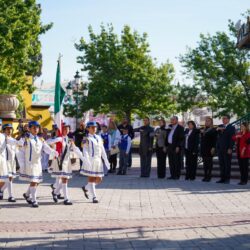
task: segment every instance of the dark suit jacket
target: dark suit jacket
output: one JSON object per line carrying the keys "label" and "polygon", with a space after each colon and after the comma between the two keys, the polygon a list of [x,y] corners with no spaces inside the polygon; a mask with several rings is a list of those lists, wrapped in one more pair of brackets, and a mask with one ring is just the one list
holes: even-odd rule
{"label": "dark suit jacket", "polygon": [[[217,148],[218,152],[225,152],[229,149],[233,149],[234,142],[232,138],[235,133],[235,127],[229,124],[224,131],[218,131]],[[218,126],[221,127],[223,127],[223,125]]]}
{"label": "dark suit jacket", "polygon": [[143,126],[138,128],[137,128],[132,131],[136,132],[140,132],[140,147],[139,149],[140,153],[146,153],[150,151],[152,151],[153,147],[154,135],[154,128],[150,126]]}
{"label": "dark suit jacket", "polygon": [[[199,143],[199,137],[200,131],[197,129],[193,129],[190,135],[188,137],[189,129],[186,129],[185,132],[185,137],[188,136],[187,146],[187,150],[193,153],[198,153]],[[186,142],[185,140],[184,144],[184,146]]]}
{"label": "dark suit jacket", "polygon": [[212,148],[216,148],[217,136],[217,132],[215,128],[205,128],[204,132],[202,133],[201,134],[201,145],[200,150],[202,158],[203,157],[211,157],[211,150]]}
{"label": "dark suit jacket", "polygon": [[[177,147],[182,147],[184,138],[184,128],[182,126],[178,125],[177,126],[175,130],[173,135],[171,147],[174,149]],[[170,146],[168,142],[168,137],[171,130],[168,130],[168,132],[166,138],[166,145],[167,147]]]}

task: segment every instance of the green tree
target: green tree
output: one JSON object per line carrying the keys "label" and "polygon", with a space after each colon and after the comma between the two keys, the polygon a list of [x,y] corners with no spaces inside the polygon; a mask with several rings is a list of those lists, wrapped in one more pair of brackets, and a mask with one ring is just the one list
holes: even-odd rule
{"label": "green tree", "polygon": [[0,93],[12,93],[19,94],[21,90],[28,89],[31,93],[34,87],[28,83],[27,76],[35,77],[40,75],[42,63],[41,48],[41,44],[39,38],[41,34],[43,34],[52,27],[52,24],[44,25],[40,22],[41,9],[40,5],[36,4],[36,0],[0,0],[0,79]]}
{"label": "green tree", "polygon": [[[188,109],[198,105],[205,105],[209,106],[220,115],[224,113],[232,113],[240,116],[250,112],[250,77],[249,75],[250,65],[249,61],[250,55],[249,51],[236,49],[236,42],[237,32],[235,28],[235,24],[229,20],[228,28],[229,32],[218,32],[214,35],[207,35],[201,34],[198,46],[194,49],[189,48],[185,55],[180,56],[180,61],[184,67],[184,73],[193,80],[193,85],[189,86],[185,85],[180,87],[178,91],[182,100],[182,104],[181,109]],[[189,98],[185,99],[183,93],[187,96],[195,98],[197,94],[201,95],[203,98],[198,104]]]}
{"label": "green tree", "polygon": [[79,43],[75,45],[77,50],[83,53],[78,59],[78,63],[83,65],[82,71],[87,72],[89,81],[89,95],[86,101],[81,102],[81,111],[83,112],[89,109],[93,109],[97,112],[107,113],[111,111],[120,114],[125,114],[130,118],[132,113],[140,115],[149,114],[169,114],[175,106],[171,104],[172,90],[171,82],[174,76],[174,70],[173,65],[168,62],[159,66],[151,57],[146,34],[140,35],[136,31],[132,32],[129,26],[124,26],[120,37],[114,33],[112,24],[105,27],[102,24],[100,34],[95,34],[91,26],[89,28],[89,43],[83,37]]}

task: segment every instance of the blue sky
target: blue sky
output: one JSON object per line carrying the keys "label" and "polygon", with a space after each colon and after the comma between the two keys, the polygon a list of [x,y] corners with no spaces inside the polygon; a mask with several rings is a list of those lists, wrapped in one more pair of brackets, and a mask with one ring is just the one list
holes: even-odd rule
{"label": "blue sky", "polygon": [[134,0],[39,0],[42,6],[42,23],[54,22],[53,28],[41,37],[42,44],[43,62],[42,76],[35,81],[39,85],[42,80],[45,84],[54,82],[56,73],[56,63],[59,53],[63,55],[61,62],[61,74],[62,80],[68,80],[72,79],[76,71],[82,67],[76,63],[76,57],[81,54],[74,48],[74,43],[79,41],[81,37],[88,38],[88,26],[92,24],[94,31],[98,32],[101,22],[102,24],[112,23],[118,35],[125,24],[142,34],[144,32],[148,33],[151,51],[151,55],[161,62],[168,60],[174,64],[176,71],[177,77],[181,78],[180,71],[181,67],[176,57],[186,51],[186,46],[194,47],[199,39],[199,33],[213,33],[227,29],[227,20],[230,19],[236,21],[241,18],[240,14],[250,8],[250,0]]}

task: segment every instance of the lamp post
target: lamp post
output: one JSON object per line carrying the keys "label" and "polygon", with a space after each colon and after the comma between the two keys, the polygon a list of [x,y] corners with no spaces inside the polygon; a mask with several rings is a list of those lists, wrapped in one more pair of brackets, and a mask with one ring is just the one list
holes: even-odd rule
{"label": "lamp post", "polygon": [[76,71],[76,73],[74,77],[75,78],[76,94],[76,127],[77,129],[78,119],[78,103],[79,105],[78,98],[79,97],[78,94],[80,82],[80,76],[78,71]]}
{"label": "lamp post", "polygon": [[87,82],[85,85],[84,83],[80,81],[81,77],[79,74],[78,70],[74,76],[74,80],[69,82],[68,83],[66,87],[67,96],[65,100],[67,104],[71,106],[71,108],[73,104],[74,106],[73,108],[75,112],[73,116],[75,115],[76,117],[76,129],[78,124],[79,106],[79,98],[81,98],[84,102],[88,95],[88,89]]}

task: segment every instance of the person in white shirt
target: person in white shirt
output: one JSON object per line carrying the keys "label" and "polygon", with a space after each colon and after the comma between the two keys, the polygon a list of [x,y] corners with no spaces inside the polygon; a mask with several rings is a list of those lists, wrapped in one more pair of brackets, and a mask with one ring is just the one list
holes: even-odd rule
{"label": "person in white shirt", "polygon": [[128,134],[128,130],[127,128],[123,128],[122,135],[119,144],[120,153],[119,158],[119,170],[117,174],[118,175],[126,175],[128,163],[130,148],[131,150],[131,138]]}
{"label": "person in white shirt", "polygon": [[[8,191],[9,196],[8,198],[8,202],[16,202],[15,198],[13,196],[13,178],[17,177],[16,176],[16,163],[15,159],[16,151],[16,145],[14,145],[6,144],[6,160],[8,171],[8,180],[7,178],[4,185],[1,189],[1,193],[2,191],[3,193],[6,188]],[[6,138],[11,138],[11,135],[13,131],[13,126],[10,124],[4,124],[3,127],[3,131]]]}
{"label": "person in white shirt", "polygon": [[[6,159],[6,136],[5,138],[4,134],[0,133],[0,200],[4,199],[3,198],[3,191],[2,193],[1,189],[5,184],[5,183],[8,179],[8,171]],[[2,121],[0,118],[0,131],[2,126]]]}
{"label": "person in white shirt", "polygon": [[96,134],[97,123],[92,121],[87,123],[88,136],[83,142],[83,153],[80,157],[83,162],[82,168],[80,173],[88,177],[88,181],[87,185],[82,187],[84,193],[86,198],[89,199],[89,193],[91,196],[93,204],[99,202],[97,198],[95,187],[102,182],[102,178],[105,174],[104,167],[104,163],[109,170],[110,166],[105,150],[102,138]]}
{"label": "person in white shirt", "polygon": [[[105,151],[106,152],[108,159],[110,154],[111,148],[111,136],[108,132],[107,126],[104,123],[101,127],[101,131],[102,130],[100,135],[103,140],[103,142],[105,150]],[[105,169],[105,175],[107,175],[107,169],[106,165],[104,165]]]}

